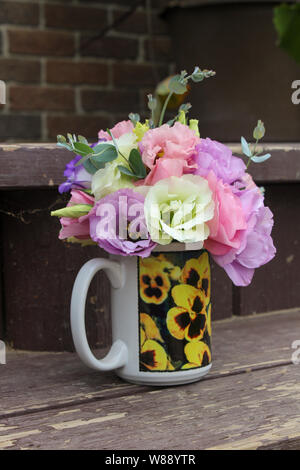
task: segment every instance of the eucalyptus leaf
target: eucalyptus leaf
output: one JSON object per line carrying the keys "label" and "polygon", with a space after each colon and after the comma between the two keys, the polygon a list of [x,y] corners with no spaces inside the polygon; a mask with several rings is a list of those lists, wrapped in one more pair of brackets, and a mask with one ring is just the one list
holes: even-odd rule
{"label": "eucalyptus leaf", "polygon": [[60,143],[66,143],[66,138],[62,135],[57,135],[57,142]]}
{"label": "eucalyptus leaf", "polygon": [[104,151],[98,154],[94,154],[90,156],[90,160],[94,163],[94,162],[97,164],[104,164],[108,162],[110,162],[116,159],[118,155],[116,150],[115,147],[111,146],[108,146],[112,148],[108,148],[104,150]]}
{"label": "eucalyptus leaf", "polygon": [[249,145],[244,137],[241,137],[241,142],[242,150],[245,155],[249,157],[251,157],[252,153],[249,147]]}
{"label": "eucalyptus leaf", "polygon": [[73,145],[74,150],[80,155],[84,157],[85,156],[94,153],[93,149],[88,145],[84,143],[80,142],[75,142]]}
{"label": "eucalyptus leaf", "polygon": [[71,145],[73,146],[73,136],[69,133],[67,133],[67,137]]}
{"label": "eucalyptus leaf", "polygon": [[96,145],[93,149],[93,156],[97,156],[97,157],[107,153],[108,154],[110,154],[115,155],[115,159],[118,155],[118,154],[117,150],[114,145],[105,143],[104,143]]}
{"label": "eucalyptus leaf", "polygon": [[55,144],[59,147],[61,147],[65,148],[70,151],[73,151],[73,149],[66,141],[65,143],[61,142],[57,142],[57,144]]}
{"label": "eucalyptus leaf", "polygon": [[129,156],[129,161],[130,165],[133,170],[135,175],[140,178],[144,178],[146,175],[146,169],[144,165],[140,154],[138,150],[136,149],[132,149]]}
{"label": "eucalyptus leaf", "polygon": [[141,121],[140,120],[140,115],[136,113],[130,113],[128,116],[130,120],[133,124],[135,126],[137,122]]}
{"label": "eucalyptus leaf", "polygon": [[187,89],[186,85],[182,83],[182,79],[180,75],[174,75],[169,82],[168,89],[169,87],[170,92],[177,94],[184,94],[187,90]]}
{"label": "eucalyptus leaf", "polygon": [[124,166],[122,165],[118,165],[118,167],[117,167],[121,173],[122,173],[128,176],[135,177],[137,176],[130,170]]}
{"label": "eucalyptus leaf", "polygon": [[87,172],[93,175],[97,171],[101,168],[100,167],[96,167],[91,161],[89,157],[87,160],[86,160],[82,163],[84,168],[85,168]]}
{"label": "eucalyptus leaf", "polygon": [[88,141],[87,140],[84,136],[78,135],[78,141],[80,142],[88,145]]}
{"label": "eucalyptus leaf", "polygon": [[271,154],[267,153],[269,154],[267,154],[260,156],[255,156],[251,157],[251,160],[256,163],[261,163],[267,160],[271,157]]}

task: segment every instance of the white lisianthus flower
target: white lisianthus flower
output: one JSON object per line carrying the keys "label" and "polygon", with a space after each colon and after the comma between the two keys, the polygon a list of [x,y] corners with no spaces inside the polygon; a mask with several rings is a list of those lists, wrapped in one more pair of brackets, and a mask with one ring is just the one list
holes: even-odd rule
{"label": "white lisianthus flower", "polygon": [[[133,186],[132,178],[121,173],[117,167],[121,165],[128,167],[125,159],[128,160],[131,150],[138,148],[137,137],[133,132],[124,134],[119,138],[115,140],[119,151],[119,155],[114,161],[107,163],[103,169],[99,169],[92,177],[91,188],[96,200],[98,200],[111,193],[124,188],[132,188]],[[114,145],[114,141],[107,141],[102,143]],[[101,143],[97,144],[101,146]]]}
{"label": "white lisianthus flower", "polygon": [[121,164],[117,159],[107,164],[106,163],[105,168],[99,170],[94,174],[92,178],[91,189],[95,197],[95,200],[99,200],[107,195],[112,193],[120,189],[133,187],[132,178],[129,176],[122,174],[117,167]]}
{"label": "white lisianthus flower", "polygon": [[206,179],[198,175],[193,175],[187,174],[180,177],[172,177],[161,180],[151,187],[145,199],[144,211],[148,230],[152,240],[162,245],[170,243],[173,239],[183,243],[188,243],[203,242],[209,235],[209,229],[206,223],[214,217],[214,207],[213,196]]}

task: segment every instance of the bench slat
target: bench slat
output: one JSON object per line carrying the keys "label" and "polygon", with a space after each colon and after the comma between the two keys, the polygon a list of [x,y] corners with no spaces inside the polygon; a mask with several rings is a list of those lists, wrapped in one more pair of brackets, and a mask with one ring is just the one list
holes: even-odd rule
{"label": "bench slat", "polygon": [[[43,188],[59,185],[63,180],[63,173],[65,166],[72,158],[72,154],[68,151],[58,147],[54,144],[15,144],[17,145],[2,144],[0,147],[0,161],[1,165],[0,182],[0,189]],[[276,144],[269,143],[262,146],[262,151],[272,153],[272,159],[271,163],[263,165],[257,164],[252,164],[251,169],[251,173],[256,181],[260,183],[300,182],[300,143]],[[240,153],[240,145],[236,143],[227,144],[233,149],[234,153]]]}
{"label": "bench slat", "polygon": [[131,395],[109,399],[102,403],[94,402],[61,410],[55,410],[1,420],[0,433],[0,448],[21,449],[35,448],[48,449],[152,449],[156,450],[167,449],[183,450],[188,449],[255,449],[265,446],[271,447],[281,441],[300,438],[300,396],[299,367],[291,365],[240,375],[226,377],[174,388],[156,390],[141,394],[132,391]]}
{"label": "bench slat", "polygon": [[[85,367],[76,355],[71,353],[24,353],[11,351],[8,355],[8,361],[6,366],[0,366],[0,387],[1,391],[0,412],[1,418],[10,416],[28,414],[46,409],[69,407],[75,404],[98,401],[100,407],[101,402],[111,396],[121,396],[130,393],[142,393],[152,388],[140,387],[128,384],[120,380],[112,373],[99,373]],[[245,318],[239,318],[217,322],[213,326],[213,367],[211,373],[206,377],[210,380],[235,374],[242,374],[251,370],[267,369],[284,364],[290,363],[292,351],[290,344],[299,337],[300,309],[290,312],[285,312],[274,315],[261,315],[257,317]],[[104,351],[99,351],[98,356],[104,355]]]}

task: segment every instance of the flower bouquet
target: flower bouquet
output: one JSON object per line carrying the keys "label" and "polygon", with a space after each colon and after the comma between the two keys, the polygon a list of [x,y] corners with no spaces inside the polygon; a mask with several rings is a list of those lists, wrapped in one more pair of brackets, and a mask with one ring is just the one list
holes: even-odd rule
{"label": "flower bouquet", "polygon": [[[89,144],[84,137],[68,134],[67,138],[58,135],[58,145],[77,154],[65,169],[66,181],[60,185],[59,191],[72,193],[67,207],[50,213],[60,218],[61,228],[58,238],[83,244],[96,244],[119,260],[125,257],[123,263],[127,270],[127,292],[134,290],[133,298],[139,298],[140,333],[138,338],[140,355],[139,371],[129,369],[122,375],[129,380],[148,381],[140,378],[148,372],[175,371],[186,374],[189,369],[206,368],[210,363],[210,278],[208,254],[224,269],[235,285],[246,286],[251,282],[255,269],[271,260],[276,253],[271,236],[273,217],[269,208],[264,205],[263,188],[257,187],[247,170],[251,162],[257,163],[269,159],[270,154],[258,156],[257,145],[266,131],[260,120],[252,133],[256,143],[250,146],[242,136],[241,143],[245,163],[242,157],[233,156],[230,148],[209,138],[200,137],[197,120],[187,118],[191,104],[182,104],[174,118],[164,123],[168,103],[173,95],[186,95],[189,81],[199,82],[216,74],[211,70],[200,70],[197,66],[191,75],[184,70],[169,81],[169,94],[160,110],[156,98],[148,94],[149,118],[142,122],[138,114],[129,114],[129,120],[117,123],[112,129],[100,130],[97,143]],[[76,327],[72,326],[76,348],[83,359],[90,365],[93,360],[84,353],[77,329],[84,335],[83,329],[77,325],[81,314],[75,306]],[[132,337],[123,338],[118,357],[123,357]],[[118,274],[108,271],[113,267],[101,264],[117,285]],[[116,300],[115,310],[124,308],[124,292],[122,300]],[[138,268],[133,268],[130,259],[138,260]],[[139,280],[137,288],[133,280],[128,280],[130,276]],[[190,375],[188,381],[196,380],[196,375]],[[179,259],[176,253],[186,251]],[[173,383],[181,382],[178,377]],[[130,305],[128,310],[137,308]]]}

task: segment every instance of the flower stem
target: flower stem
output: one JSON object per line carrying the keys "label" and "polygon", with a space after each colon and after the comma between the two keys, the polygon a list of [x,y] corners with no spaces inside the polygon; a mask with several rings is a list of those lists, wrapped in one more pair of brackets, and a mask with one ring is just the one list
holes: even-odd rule
{"label": "flower stem", "polygon": [[163,121],[166,110],[170,99],[173,94],[173,92],[170,92],[165,101],[162,109],[159,122],[158,126],[161,126]]}
{"label": "flower stem", "polygon": [[253,148],[252,154],[248,159],[247,166],[246,164],[246,168],[247,170],[251,162],[253,156],[257,156],[256,155],[255,153],[259,138],[258,140],[257,138]]}

